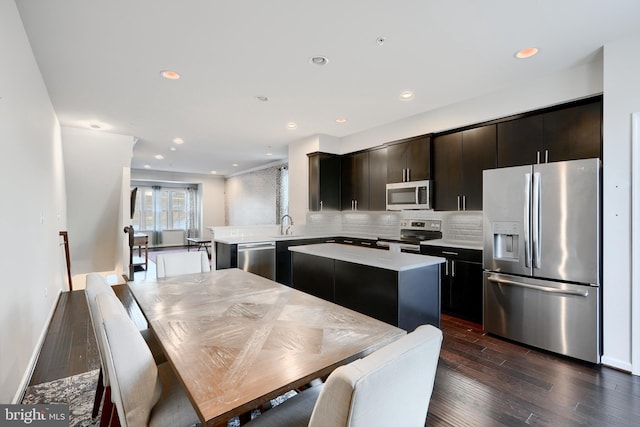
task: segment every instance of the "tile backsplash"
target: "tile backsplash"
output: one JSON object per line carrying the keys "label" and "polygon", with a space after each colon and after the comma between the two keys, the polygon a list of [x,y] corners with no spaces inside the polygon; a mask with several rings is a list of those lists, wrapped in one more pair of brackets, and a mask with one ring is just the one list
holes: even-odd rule
{"label": "tile backsplash", "polygon": [[448,216],[447,221],[443,223],[443,235],[446,240],[461,241],[466,241],[481,242],[483,238],[483,219],[482,212],[457,212],[449,213]]}
{"label": "tile backsplash", "polygon": [[397,238],[400,233],[400,219],[434,219],[442,221],[442,231],[444,240],[478,242],[482,242],[482,212],[477,211],[471,212],[451,212],[429,211],[420,210],[419,211],[385,212],[370,212],[366,211],[356,212],[308,212],[305,227],[305,233],[312,234],[341,233],[376,237]]}

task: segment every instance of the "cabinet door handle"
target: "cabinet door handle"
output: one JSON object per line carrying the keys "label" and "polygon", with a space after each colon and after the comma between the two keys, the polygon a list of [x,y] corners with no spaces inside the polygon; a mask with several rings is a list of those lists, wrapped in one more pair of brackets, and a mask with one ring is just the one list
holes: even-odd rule
{"label": "cabinet door handle", "polygon": [[411,181],[410,172],[410,168],[407,168],[407,181]]}
{"label": "cabinet door handle", "polygon": [[343,242],[347,244],[353,244],[353,241],[351,240],[344,240]]}
{"label": "cabinet door handle", "polygon": [[455,277],[455,261],[453,260],[451,260],[451,277]]}
{"label": "cabinet door handle", "polygon": [[537,151],[537,164],[540,164],[540,151]]}
{"label": "cabinet door handle", "polygon": [[449,276],[449,260],[445,260],[445,276]]}
{"label": "cabinet door handle", "polygon": [[373,244],[370,242],[361,242],[361,245],[370,246]]}
{"label": "cabinet door handle", "polygon": [[462,210],[465,211],[466,211],[466,196],[465,194],[462,198]]}
{"label": "cabinet door handle", "polygon": [[549,161],[549,150],[545,150],[545,163],[548,163]]}
{"label": "cabinet door handle", "polygon": [[460,202],[460,195],[457,195],[457,209],[459,212],[461,207]]}
{"label": "cabinet door handle", "polygon": [[402,182],[406,182],[406,170],[404,167],[402,170]]}
{"label": "cabinet door handle", "polygon": [[448,255],[452,255],[456,256],[460,254],[459,253],[451,251],[444,251],[444,250],[440,252],[443,254]]}
{"label": "cabinet door handle", "polygon": [[357,200],[353,201],[355,202],[355,209],[357,212],[358,208],[358,202]]}
{"label": "cabinet door handle", "polygon": [[320,201],[320,211],[322,211],[323,207],[323,203],[324,202]]}

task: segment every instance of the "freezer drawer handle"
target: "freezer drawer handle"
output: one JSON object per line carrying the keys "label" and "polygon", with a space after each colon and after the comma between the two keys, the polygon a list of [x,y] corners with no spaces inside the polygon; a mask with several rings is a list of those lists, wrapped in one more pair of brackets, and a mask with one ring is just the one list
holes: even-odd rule
{"label": "freezer drawer handle", "polygon": [[495,283],[503,285],[512,285],[532,289],[550,293],[563,294],[573,296],[587,297],[590,293],[587,291],[567,290],[550,287],[533,285],[525,283],[502,279],[497,278],[489,275],[488,280]]}

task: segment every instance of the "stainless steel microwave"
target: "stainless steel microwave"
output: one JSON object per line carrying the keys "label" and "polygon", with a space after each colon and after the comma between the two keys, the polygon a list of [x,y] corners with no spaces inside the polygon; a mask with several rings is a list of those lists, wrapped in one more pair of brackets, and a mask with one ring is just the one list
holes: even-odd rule
{"label": "stainless steel microwave", "polygon": [[386,184],[386,210],[399,210],[432,209],[431,186],[433,181],[427,180],[417,181]]}

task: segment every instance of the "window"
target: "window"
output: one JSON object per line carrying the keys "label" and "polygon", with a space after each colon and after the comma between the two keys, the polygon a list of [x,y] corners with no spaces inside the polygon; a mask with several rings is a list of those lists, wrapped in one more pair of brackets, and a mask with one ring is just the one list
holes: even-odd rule
{"label": "window", "polygon": [[138,196],[136,200],[135,212],[132,220],[135,231],[157,231],[184,230],[188,232],[197,228],[196,220],[197,192],[195,186],[182,187],[138,186]]}

